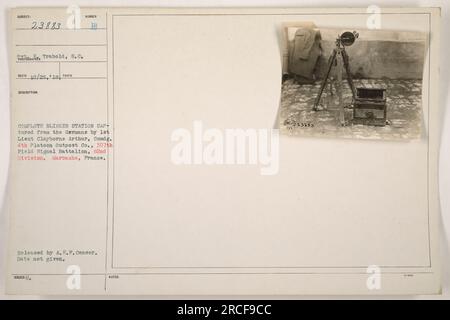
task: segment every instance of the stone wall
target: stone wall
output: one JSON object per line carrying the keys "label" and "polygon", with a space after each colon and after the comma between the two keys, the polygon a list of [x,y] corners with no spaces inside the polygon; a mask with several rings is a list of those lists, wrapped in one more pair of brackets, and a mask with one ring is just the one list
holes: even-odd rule
{"label": "stone wall", "polygon": [[[426,38],[423,33],[413,32],[387,31],[357,30],[360,36],[352,46],[346,48],[348,54],[350,58],[351,73],[355,78],[376,79],[422,79],[426,48]],[[323,54],[318,63],[318,77],[322,78],[327,67],[327,61],[335,45],[335,40],[338,35],[347,30],[335,29],[318,29],[321,30]],[[291,27],[287,29],[288,46],[291,46],[297,28]],[[288,48],[285,48],[284,64],[288,63]],[[354,31],[350,29],[347,31]]]}

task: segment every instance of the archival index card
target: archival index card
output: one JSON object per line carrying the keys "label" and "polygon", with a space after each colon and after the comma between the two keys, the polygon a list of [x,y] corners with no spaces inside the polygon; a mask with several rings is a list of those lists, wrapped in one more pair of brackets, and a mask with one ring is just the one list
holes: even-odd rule
{"label": "archival index card", "polygon": [[440,292],[440,263],[438,253],[438,203],[437,158],[440,132],[438,94],[439,9],[423,8],[382,9],[372,14],[363,9],[175,9],[70,7],[66,8],[16,8],[10,10],[11,104],[12,117],[11,166],[8,205],[11,218],[7,279],[9,294],[248,294],[252,295],[305,294],[431,294]]}

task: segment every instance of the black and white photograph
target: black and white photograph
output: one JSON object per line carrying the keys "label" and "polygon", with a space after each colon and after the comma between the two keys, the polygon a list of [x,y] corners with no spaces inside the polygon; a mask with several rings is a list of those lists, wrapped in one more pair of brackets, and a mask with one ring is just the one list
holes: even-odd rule
{"label": "black and white photograph", "polygon": [[286,43],[283,59],[283,78],[279,118],[279,124],[281,132],[289,135],[368,139],[408,140],[421,138],[423,125],[422,102],[422,84],[426,51],[426,35],[419,32],[364,30],[320,28],[311,22],[284,27]]}

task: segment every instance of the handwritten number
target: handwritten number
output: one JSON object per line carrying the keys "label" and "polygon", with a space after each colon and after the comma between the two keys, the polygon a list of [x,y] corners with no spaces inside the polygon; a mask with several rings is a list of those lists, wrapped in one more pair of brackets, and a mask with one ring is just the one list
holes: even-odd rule
{"label": "handwritten number", "polygon": [[53,21],[33,21],[31,27],[32,30],[44,30],[42,29],[49,30],[59,30],[61,27],[61,23]]}

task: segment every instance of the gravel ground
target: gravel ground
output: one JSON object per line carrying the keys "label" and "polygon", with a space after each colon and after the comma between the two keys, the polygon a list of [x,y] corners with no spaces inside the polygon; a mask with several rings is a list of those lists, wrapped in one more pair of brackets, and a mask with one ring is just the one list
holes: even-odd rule
{"label": "gravel ground", "polygon": [[[339,120],[339,111],[337,94],[330,95],[329,85],[325,90],[322,99],[322,105],[327,106],[327,110],[317,111],[311,111],[321,82],[311,85],[299,85],[291,79],[284,82],[282,86],[280,114],[280,129],[282,133],[290,135],[372,139],[389,139],[393,140],[416,139],[420,138],[422,123],[422,105],[421,101],[422,89],[422,80],[404,80],[368,79],[354,80],[355,87],[378,88],[385,88],[387,97],[387,114],[388,124],[384,126],[357,125],[352,123],[352,110],[346,109],[345,118],[348,122],[348,126],[341,126]],[[344,103],[348,104],[352,101],[351,91],[346,81],[343,90]]]}

